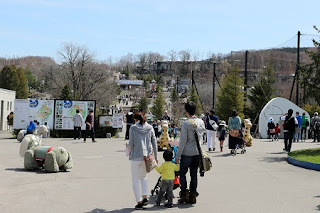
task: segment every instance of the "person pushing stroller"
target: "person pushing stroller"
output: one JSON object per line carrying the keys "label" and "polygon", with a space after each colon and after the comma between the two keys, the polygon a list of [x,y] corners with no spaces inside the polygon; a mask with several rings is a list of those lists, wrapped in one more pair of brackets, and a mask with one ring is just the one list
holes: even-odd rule
{"label": "person pushing stroller", "polygon": [[171,151],[167,150],[163,153],[163,157],[165,161],[166,162],[162,163],[160,167],[155,167],[155,170],[161,174],[162,181],[161,183],[161,187],[156,201],[156,205],[159,206],[161,202],[161,200],[165,192],[167,195],[168,201],[169,202],[164,205],[169,208],[173,207],[173,191],[175,175],[175,171],[179,171],[180,167],[180,165],[172,162],[173,157],[173,153]]}

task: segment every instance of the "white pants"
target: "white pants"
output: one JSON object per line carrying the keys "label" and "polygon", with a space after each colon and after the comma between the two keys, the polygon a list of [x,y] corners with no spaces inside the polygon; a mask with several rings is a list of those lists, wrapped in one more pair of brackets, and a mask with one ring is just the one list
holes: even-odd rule
{"label": "white pants", "polygon": [[[208,148],[215,148],[216,142],[216,131],[211,130],[207,130],[207,142]],[[212,140],[212,147],[211,144],[211,138]]]}
{"label": "white pants", "polygon": [[145,163],[144,161],[135,161],[131,160],[131,164],[132,182],[133,189],[135,196],[137,202],[143,201],[142,200],[142,195],[146,195],[148,194],[147,175]]}

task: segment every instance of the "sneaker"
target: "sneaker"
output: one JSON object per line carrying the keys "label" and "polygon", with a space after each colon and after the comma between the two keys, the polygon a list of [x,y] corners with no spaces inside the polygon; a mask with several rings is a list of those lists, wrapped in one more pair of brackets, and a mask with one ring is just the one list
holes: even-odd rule
{"label": "sneaker", "polygon": [[82,141],[85,143],[86,143],[86,140]]}
{"label": "sneaker", "polygon": [[92,142],[94,143],[98,141],[94,140]]}
{"label": "sneaker", "polygon": [[148,203],[148,199],[146,198],[144,198],[142,202],[143,206],[146,206]]}
{"label": "sneaker", "polygon": [[212,151],[210,147],[208,150],[209,152]]}
{"label": "sneaker", "polygon": [[215,148],[212,148],[212,151],[215,151]]}
{"label": "sneaker", "polygon": [[166,203],[164,206],[168,208],[172,208],[173,206],[173,204]]}
{"label": "sneaker", "polygon": [[143,203],[138,203],[135,207],[136,210],[143,210],[144,208],[143,207]]}

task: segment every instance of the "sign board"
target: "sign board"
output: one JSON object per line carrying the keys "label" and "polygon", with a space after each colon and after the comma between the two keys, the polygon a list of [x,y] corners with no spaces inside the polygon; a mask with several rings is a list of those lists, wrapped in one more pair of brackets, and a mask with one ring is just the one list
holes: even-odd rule
{"label": "sign board", "polygon": [[102,127],[112,127],[113,125],[113,121],[112,123],[113,119],[113,116],[109,115],[102,115],[104,116],[99,116],[99,126]]}
{"label": "sign board", "polygon": [[89,109],[93,109],[95,113],[95,101],[83,101],[55,100],[55,108],[54,125],[54,129],[59,130],[73,130],[74,128],[73,116],[76,114],[76,110],[78,109],[83,118],[83,124],[81,129],[85,131],[85,120],[88,114],[89,114]]}
{"label": "sign board", "polygon": [[14,123],[13,128],[16,129],[26,129],[29,124],[30,121],[36,120],[41,124],[39,125],[44,125],[46,121],[48,125],[51,130],[53,127],[53,121],[54,105],[54,101],[52,100],[47,100],[25,99],[17,99],[15,100],[14,109]]}
{"label": "sign board", "polygon": [[114,114],[112,118],[112,127],[115,128],[123,128],[123,114],[117,113],[118,114]]}

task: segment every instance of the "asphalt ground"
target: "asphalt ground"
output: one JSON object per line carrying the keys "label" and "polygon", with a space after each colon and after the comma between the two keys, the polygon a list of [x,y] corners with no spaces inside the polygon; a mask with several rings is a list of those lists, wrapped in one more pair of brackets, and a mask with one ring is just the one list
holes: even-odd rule
{"label": "asphalt ground", "polygon": [[[74,168],[68,172],[52,173],[46,173],[42,171],[25,171],[23,167],[23,159],[18,154],[20,144],[14,139],[9,139],[9,134],[1,132],[0,137],[0,213],[7,213],[38,213],[74,212],[79,213],[132,212],[136,203],[132,189],[130,163],[125,154],[125,140],[121,138],[116,139],[98,138],[98,143],[92,143],[88,139],[86,144],[81,141],[67,138],[46,138],[42,140],[45,145],[62,146],[72,153]],[[154,206],[156,197],[150,197],[150,203],[143,212],[158,212],[162,211],[177,212],[239,212],[248,213],[295,212],[299,213],[320,211],[320,172],[305,169],[291,165],[286,162],[287,154],[282,151],[283,145],[283,140],[271,142],[265,139],[254,139],[253,146],[247,148],[247,153],[231,156],[225,141],[225,152],[214,151],[210,153],[213,164],[213,168],[204,177],[200,177],[198,190],[200,194],[195,205],[183,204],[177,204],[179,189],[174,190],[174,207],[170,209],[160,206]],[[312,143],[310,140],[304,143],[293,143],[292,150],[319,147],[320,143]],[[149,191],[153,188],[159,176],[156,172],[152,171],[148,176]],[[164,161],[160,152],[160,163]],[[206,149],[205,144],[202,149]]]}

